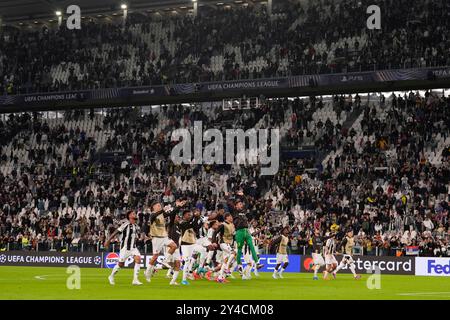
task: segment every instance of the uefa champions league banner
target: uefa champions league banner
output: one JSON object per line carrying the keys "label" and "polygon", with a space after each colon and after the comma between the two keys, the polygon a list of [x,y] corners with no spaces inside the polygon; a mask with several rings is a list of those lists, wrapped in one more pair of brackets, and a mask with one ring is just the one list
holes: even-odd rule
{"label": "uefa champions league banner", "polygon": [[245,89],[257,89],[280,88],[289,88],[289,78],[270,78],[268,79],[256,79],[244,80],[228,81],[216,82],[202,83],[198,85],[199,91],[204,92],[214,92],[229,91]]}
{"label": "uefa champions league banner", "polygon": [[[34,266],[57,267],[66,267],[72,265],[76,265],[80,267],[105,268],[113,268],[118,262],[119,258],[119,254],[115,252],[96,253],[54,252],[15,251],[6,251],[0,253],[0,266]],[[276,262],[276,255],[260,255],[260,262],[265,265],[259,272],[273,272]],[[289,264],[285,272],[300,272],[301,259],[301,255],[289,255]],[[141,254],[141,267],[146,267],[152,256],[151,254]],[[157,260],[156,269],[163,269],[164,256],[160,255]],[[123,265],[130,268],[134,266],[134,261],[133,257],[129,257]],[[247,265],[243,261],[243,266]]]}
{"label": "uefa champions league banner", "polygon": [[248,90],[259,90],[263,95],[265,90],[287,88],[299,88],[313,85],[324,86],[379,82],[417,80],[426,80],[432,76],[437,79],[450,79],[450,66],[441,68],[432,68],[376,71],[333,74],[323,74],[295,76],[279,78],[258,79],[179,84],[124,88],[116,88],[78,91],[58,92],[18,95],[6,95],[0,96],[0,106],[8,106],[39,105],[46,106],[57,103],[93,103],[116,99],[122,102],[127,101],[131,103],[137,99],[141,99],[193,94],[198,93],[215,93]]}
{"label": "uefa champions league banner", "polygon": [[[374,270],[379,270],[381,274],[415,275],[416,263],[415,257],[404,257],[382,256],[353,256],[356,268],[356,272],[360,274],[370,274],[374,272]],[[311,256],[302,256],[301,272],[312,272],[313,260]],[[352,273],[347,265],[339,272],[344,273]],[[342,259],[343,255],[335,255],[335,256],[339,264]]]}
{"label": "uefa champions league banner", "polygon": [[71,103],[92,102],[119,99],[156,96],[166,96],[170,95],[170,88],[163,86],[156,86],[154,87],[119,88],[91,90],[92,91],[81,91],[61,92],[37,94],[17,95],[8,95],[0,96],[0,106],[31,105],[40,105],[47,106],[56,103]]}
{"label": "uefa champions league banner", "polygon": [[23,251],[7,251],[3,252],[0,252],[0,266],[34,266],[57,267],[66,267],[72,265],[76,265],[80,267],[88,267],[97,268],[102,267],[103,257],[102,253],[80,253],[68,252],[64,253],[60,252],[45,252]]}
{"label": "uefa champions league banner", "polygon": [[38,94],[18,95],[6,95],[0,96],[0,106],[29,105],[48,105],[52,103],[59,102],[81,102],[92,99],[92,92],[88,91],[82,91],[78,92],[69,92],[47,93]]}
{"label": "uefa champions league banner", "polygon": [[92,90],[47,93],[16,95],[6,95],[0,96],[0,106],[47,106],[55,104],[84,103],[94,104],[106,101],[110,103],[119,102],[124,103],[153,98],[196,94],[197,93],[206,93],[241,92],[245,90],[258,90],[262,95],[267,90],[290,88],[298,88],[312,86],[329,86],[351,84],[367,84],[375,82],[384,82],[418,80],[426,80],[432,77],[438,79],[450,79],[450,67],[442,67],[440,68],[430,68],[376,71],[372,72],[359,72],[351,73],[306,75],[277,78],[256,79],[212,82],[178,84],[122,88],[115,88]]}

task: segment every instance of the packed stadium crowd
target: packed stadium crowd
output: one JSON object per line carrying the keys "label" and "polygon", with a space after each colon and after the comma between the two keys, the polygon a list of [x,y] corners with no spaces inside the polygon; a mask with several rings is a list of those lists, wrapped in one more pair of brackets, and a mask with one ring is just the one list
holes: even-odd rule
{"label": "packed stadium crowd", "polygon": [[[233,209],[236,194],[242,192],[247,200],[247,215],[251,224],[251,230],[261,251],[270,251],[270,240],[281,232],[282,227],[289,227],[289,252],[310,252],[312,244],[310,238],[316,229],[324,235],[331,231],[336,231],[339,240],[348,229],[354,230],[356,244],[368,255],[396,255],[409,246],[419,246],[421,255],[449,255],[450,230],[448,217],[450,188],[449,141],[450,98],[427,92],[424,97],[412,92],[403,96],[394,96],[375,102],[361,102],[359,98],[334,97],[328,102],[319,97],[266,100],[259,109],[228,110],[212,105],[191,107],[172,105],[144,111],[139,108],[118,108],[100,112],[77,110],[59,112],[60,119],[51,119],[37,113],[10,114],[0,122],[0,249],[111,251],[102,245],[130,208],[136,211],[141,232],[137,244],[144,252],[150,244],[146,236],[149,231],[149,205],[155,198],[169,204],[178,199],[186,199],[192,209],[200,211],[203,219],[218,218]],[[282,159],[276,176],[260,176],[260,165],[176,165],[169,159],[174,143],[170,133],[176,128],[192,128],[194,120],[202,120],[205,127],[228,128],[273,128],[286,125],[285,138],[294,131],[308,130],[320,148],[325,119],[315,118],[323,104],[336,108],[344,116],[355,112],[357,116],[353,123],[339,127],[329,124],[328,156],[322,159]],[[313,111],[311,116],[303,115],[305,109]]]}
{"label": "packed stadium crowd", "polygon": [[[269,17],[266,8],[260,5],[238,6],[217,8],[201,7],[197,17],[181,14],[173,15],[145,16],[140,13],[130,13],[124,26],[121,21],[106,23],[85,19],[81,30],[69,30],[63,25],[59,28],[34,28],[21,30],[11,27],[4,27],[0,32],[0,94],[9,94],[179,83],[263,78],[292,75],[438,66],[450,65],[449,18],[450,5],[447,0],[419,1],[398,0],[394,1],[344,0],[340,1],[322,0],[303,3],[292,1],[278,1],[274,2],[273,15]],[[383,8],[381,30],[367,30],[366,25],[366,7],[377,3]]]}

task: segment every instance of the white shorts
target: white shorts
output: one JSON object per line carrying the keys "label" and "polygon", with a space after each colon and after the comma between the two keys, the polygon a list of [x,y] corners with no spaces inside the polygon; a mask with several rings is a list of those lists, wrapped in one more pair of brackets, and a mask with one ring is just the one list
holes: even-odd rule
{"label": "white shorts", "polygon": [[277,253],[276,257],[277,261],[276,263],[279,264],[284,263],[288,263],[289,261],[288,256],[287,254],[283,254]]}
{"label": "white shorts", "polygon": [[326,255],[325,258],[325,264],[328,265],[336,264],[336,265],[338,264],[336,259],[333,254],[332,256],[330,253],[330,255]]}
{"label": "white shorts", "polygon": [[222,263],[223,261],[224,256],[222,251],[218,250],[216,252],[216,260],[218,263]]}
{"label": "white shorts", "polygon": [[126,259],[131,256],[139,256],[141,255],[138,249],[137,248],[131,249],[133,250],[128,250],[125,248],[124,248],[120,250],[119,257],[119,262],[125,262]]}
{"label": "white shorts", "polygon": [[315,265],[323,266],[325,263],[324,259],[322,255],[317,253],[312,253],[313,263]]}
{"label": "white shorts", "polygon": [[[177,261],[181,259],[180,250],[178,247],[173,253],[172,255],[173,261]],[[167,252],[166,253],[167,255]]]}
{"label": "white shorts", "polygon": [[154,255],[163,252],[164,247],[168,246],[169,244],[173,242],[172,240],[167,237],[153,237],[152,240],[152,250]]}
{"label": "white shorts", "polygon": [[183,260],[186,261],[191,257],[194,250],[195,244],[190,244],[192,245],[181,245],[181,252]]}
{"label": "white shorts", "polygon": [[203,238],[200,238],[196,240],[196,244],[201,246],[206,247],[210,245],[211,244],[210,240],[206,237],[201,237]]}
{"label": "white shorts", "polygon": [[205,247],[199,244],[195,244],[192,252],[195,254],[198,253],[203,256],[206,256],[207,251]]}
{"label": "white shorts", "polygon": [[214,252],[216,251],[211,251],[213,250],[207,252],[207,258],[206,260],[208,264],[210,263],[214,255]]}
{"label": "white shorts", "polygon": [[226,243],[221,243],[220,246],[221,251],[228,256],[232,254],[233,251],[230,245]]}
{"label": "white shorts", "polygon": [[344,255],[341,261],[341,264],[345,265],[349,265],[353,263],[354,263],[354,261],[351,255],[345,254]]}

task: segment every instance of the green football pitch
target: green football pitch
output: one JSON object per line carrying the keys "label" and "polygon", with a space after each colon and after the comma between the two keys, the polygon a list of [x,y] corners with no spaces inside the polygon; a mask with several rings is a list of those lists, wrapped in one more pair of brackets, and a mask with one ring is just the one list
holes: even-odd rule
{"label": "green football pitch", "polygon": [[80,269],[80,289],[67,289],[67,281],[70,274],[66,273],[66,268],[24,267],[0,267],[0,299],[133,299],[219,299],[254,299],[258,300],[271,299],[429,299],[450,299],[450,277],[426,277],[381,275],[380,281],[381,289],[368,289],[367,283],[370,275],[362,275],[361,280],[354,280],[349,274],[338,274],[337,279],[327,281],[323,280],[313,281],[311,273],[286,273],[283,279],[273,279],[270,273],[261,273],[260,277],[245,281],[237,278],[231,279],[229,283],[218,283],[204,279],[193,281],[187,286],[169,286],[169,280],[165,278],[165,270],[158,272],[150,283],[146,283],[141,271],[140,279],[144,284],[140,286],[131,286],[132,269],[123,269],[116,275],[116,286],[111,286],[107,279],[111,269],[92,269],[88,268]]}

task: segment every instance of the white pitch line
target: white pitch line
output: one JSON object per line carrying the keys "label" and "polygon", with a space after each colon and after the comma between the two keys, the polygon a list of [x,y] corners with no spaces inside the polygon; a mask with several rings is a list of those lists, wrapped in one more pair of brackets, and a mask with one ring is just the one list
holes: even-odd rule
{"label": "white pitch line", "polygon": [[405,296],[450,296],[450,292],[417,292],[413,293],[399,293],[396,295]]}
{"label": "white pitch line", "polygon": [[46,278],[44,278],[49,276],[47,275],[43,275],[41,276],[36,276],[33,278],[40,280],[46,280]]}

